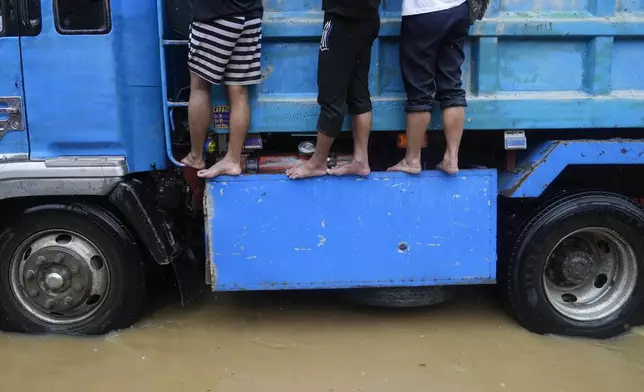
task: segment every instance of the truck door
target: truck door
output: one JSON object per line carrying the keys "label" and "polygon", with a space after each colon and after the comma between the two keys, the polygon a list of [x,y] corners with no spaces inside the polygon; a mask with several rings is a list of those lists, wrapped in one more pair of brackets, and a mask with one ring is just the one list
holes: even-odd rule
{"label": "truck door", "polygon": [[21,21],[19,11],[19,0],[0,0],[0,163],[28,159],[29,148],[26,130],[26,120],[23,108],[24,98],[20,46],[20,27],[23,22],[28,24],[29,20]]}

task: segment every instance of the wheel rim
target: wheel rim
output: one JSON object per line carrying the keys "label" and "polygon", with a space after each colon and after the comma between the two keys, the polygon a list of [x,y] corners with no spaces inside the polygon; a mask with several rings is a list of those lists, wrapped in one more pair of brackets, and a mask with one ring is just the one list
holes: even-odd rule
{"label": "wheel rim", "polygon": [[605,228],[585,228],[569,234],[557,244],[548,256],[543,275],[545,293],[551,305],[561,314],[573,320],[589,322],[599,320],[614,314],[623,308],[635,290],[638,272],[637,257],[633,247],[617,233]]}
{"label": "wheel rim", "polygon": [[77,323],[93,315],[104,303],[110,284],[110,273],[107,261],[94,243],[75,232],[60,230],[51,230],[36,234],[24,241],[13,255],[10,266],[11,288],[16,298],[27,312],[41,321],[57,325]]}

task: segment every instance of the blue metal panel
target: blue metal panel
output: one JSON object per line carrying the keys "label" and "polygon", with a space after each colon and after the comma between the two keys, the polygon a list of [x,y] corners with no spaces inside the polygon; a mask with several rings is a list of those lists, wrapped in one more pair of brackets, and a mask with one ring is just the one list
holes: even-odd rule
{"label": "blue metal panel", "polygon": [[22,42],[23,65],[30,128],[32,159],[42,159],[59,156],[126,156],[130,171],[148,171],[153,165],[162,170],[166,165],[163,135],[163,106],[159,98],[161,94],[156,4],[154,0],[135,1],[127,0],[111,0],[112,31],[105,35],[60,35],[55,28],[51,1],[42,2],[43,26],[41,34],[35,37],[23,37]]}
{"label": "blue metal panel", "polygon": [[517,172],[502,174],[499,179],[499,192],[508,197],[539,197],[543,192],[568,165],[644,165],[644,141],[638,140],[629,140],[615,139],[598,141],[593,140],[553,141],[545,142],[527,153],[519,162]]}
{"label": "blue metal panel", "polygon": [[486,283],[495,281],[496,243],[496,172],[492,170],[474,170],[452,177],[436,172],[424,172],[419,176],[375,172],[367,179],[329,177],[303,181],[292,181],[281,175],[257,175],[238,178],[224,178],[208,183],[206,201],[209,254],[215,278],[214,289],[227,290],[297,289],[414,286],[478,283]]}
{"label": "blue metal panel", "polygon": [[[0,139],[0,156],[5,154],[18,155],[24,156],[26,158],[29,153],[29,144],[27,132],[23,131],[19,131],[15,132],[10,132]],[[2,85],[0,80],[0,87]]]}
{"label": "blue metal panel", "polygon": [[[637,66],[644,50],[644,3],[640,0],[492,0],[487,16],[471,28],[471,38],[467,47],[463,79],[470,103],[466,128],[474,130],[614,128],[641,127],[644,122],[644,70]],[[270,0],[265,2],[263,61],[264,82],[252,94],[252,132],[299,132],[314,131],[319,110],[316,100],[317,55],[323,17],[318,0]],[[405,130],[404,95],[398,60],[401,0],[383,1],[381,33],[373,48],[370,81],[374,104],[374,131]],[[223,92],[216,88],[215,105],[226,105]],[[440,129],[440,116],[435,116],[431,129]]]}
{"label": "blue metal panel", "polygon": [[[20,46],[18,38],[12,37],[3,37],[0,33],[0,97],[23,97],[23,85],[21,71]],[[4,154],[28,154],[29,148],[27,133],[26,131],[12,131],[0,138],[0,156]],[[8,115],[4,114],[0,114],[0,120],[8,120]],[[0,101],[0,107],[4,106]]]}

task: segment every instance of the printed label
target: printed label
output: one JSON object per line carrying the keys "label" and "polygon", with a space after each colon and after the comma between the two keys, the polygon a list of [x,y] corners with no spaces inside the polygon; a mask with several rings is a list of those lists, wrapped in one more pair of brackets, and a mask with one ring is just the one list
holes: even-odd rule
{"label": "printed label", "polygon": [[222,105],[220,106],[214,106],[213,111],[213,124],[215,129],[230,129],[230,107]]}

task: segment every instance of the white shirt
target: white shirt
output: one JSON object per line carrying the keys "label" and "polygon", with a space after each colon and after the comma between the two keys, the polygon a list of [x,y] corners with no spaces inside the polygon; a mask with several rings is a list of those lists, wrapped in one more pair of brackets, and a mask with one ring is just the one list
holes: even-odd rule
{"label": "white shirt", "polygon": [[456,7],[464,3],[467,0],[403,0],[402,11],[402,16],[422,14],[444,10]]}

